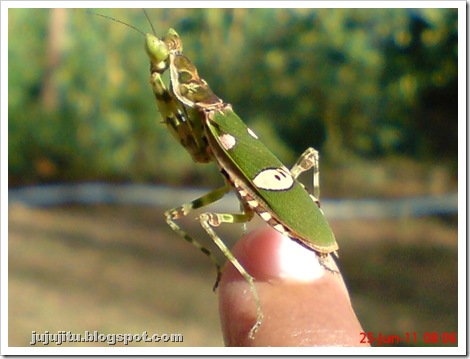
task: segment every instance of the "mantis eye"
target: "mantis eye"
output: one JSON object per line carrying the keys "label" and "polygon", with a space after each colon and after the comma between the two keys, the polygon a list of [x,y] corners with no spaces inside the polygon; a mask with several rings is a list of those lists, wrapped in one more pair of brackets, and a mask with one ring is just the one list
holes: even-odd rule
{"label": "mantis eye", "polygon": [[146,34],[145,49],[146,52],[149,57],[150,61],[155,64],[158,64],[162,62],[166,61],[169,55],[169,51],[167,45],[162,41],[155,36],[151,34]]}

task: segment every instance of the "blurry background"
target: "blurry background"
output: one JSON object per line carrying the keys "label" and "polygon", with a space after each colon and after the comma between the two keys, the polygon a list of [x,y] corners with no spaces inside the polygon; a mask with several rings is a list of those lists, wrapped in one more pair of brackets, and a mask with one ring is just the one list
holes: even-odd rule
{"label": "blurry background", "polygon": [[[326,214],[340,243],[340,264],[351,292],[353,303],[365,330],[394,336],[416,331],[421,346],[425,332],[457,332],[457,202],[451,211],[428,211],[429,215],[416,217],[412,211],[399,211],[388,217],[367,218],[359,205],[352,207],[354,216],[336,216],[329,203],[341,207],[345,200],[372,198],[379,212],[386,200],[433,198],[457,192],[457,9],[149,9],[148,13],[159,37],[173,26],[183,40],[185,54],[191,58],[206,81],[286,164],[291,165],[306,148],[313,145],[321,154],[321,192]],[[213,165],[196,165],[163,126],[148,81],[149,67],[142,34],[115,22],[90,14],[84,9],[9,9],[9,317],[9,345],[27,346],[32,332],[69,330],[75,333],[97,330],[101,333],[182,333],[185,346],[222,346],[216,309],[217,297],[210,292],[215,276],[211,263],[169,229],[163,221],[163,210],[181,204],[175,197],[171,204],[139,205],[133,202],[83,204],[79,195],[51,204],[46,199],[35,205],[25,197],[20,201],[13,195],[27,186],[40,194],[45,185],[94,183],[163,185],[174,189],[218,186],[223,182]],[[150,33],[150,27],[141,9],[97,9],[92,12],[108,15]],[[219,233],[231,244],[243,233],[226,226]],[[198,238],[207,238],[190,217],[183,225]]]}

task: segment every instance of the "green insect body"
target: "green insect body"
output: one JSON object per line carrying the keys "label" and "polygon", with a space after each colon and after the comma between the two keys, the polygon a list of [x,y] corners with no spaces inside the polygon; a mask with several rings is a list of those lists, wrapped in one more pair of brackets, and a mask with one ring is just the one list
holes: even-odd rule
{"label": "green insect body", "polygon": [[[197,70],[193,63],[181,53],[182,48],[178,46],[169,50],[171,81],[172,91],[180,102],[187,107],[200,109],[204,116],[202,120],[205,125],[205,135],[216,161],[221,169],[228,174],[228,179],[240,193],[248,192],[252,200],[244,201],[274,228],[322,254],[328,254],[338,249],[333,233],[322,212],[316,204],[318,200],[312,197],[275,155],[268,149],[234,112],[231,107],[215,95],[204,80],[199,77]],[[176,32],[170,28],[169,33],[176,37]]]}
{"label": "green insect body", "polygon": [[[191,202],[165,212],[167,222],[173,230],[202,251],[216,264],[217,272],[216,289],[221,273],[221,267],[213,255],[195,239],[185,232],[175,221],[186,215],[192,210],[206,206],[220,199],[231,189],[235,190],[242,204],[242,212],[237,214],[217,213],[203,213],[198,220],[214,242],[248,282],[257,308],[257,318],[248,335],[252,338],[263,320],[261,305],[252,277],[237,260],[213,229],[222,223],[247,223],[256,213],[275,229],[317,253],[322,264],[329,270],[324,261],[330,253],[335,253],[338,248],[334,235],[319,206],[318,152],[311,148],[307,149],[297,162],[290,170],[261,142],[253,131],[247,127],[228,104],[215,95],[204,80],[199,75],[195,66],[182,52],[182,43],[177,33],[171,28],[161,40],[150,34],[146,34],[146,50],[150,60],[150,81],[160,112],[169,130],[188,152],[195,162],[216,162],[225,180],[225,185]],[[314,172],[313,194],[309,193],[297,179],[299,174],[312,168]],[[170,84],[168,89],[160,76],[166,71],[170,72]]]}
{"label": "green insect body", "polygon": [[323,255],[336,251],[338,247],[333,234],[319,207],[315,204],[315,200],[296,179],[294,179],[290,172],[281,162],[256,136],[227,105],[223,110],[207,112],[207,136],[209,144],[220,167],[227,173],[229,178],[244,201],[275,229]]}
{"label": "green insect body", "polygon": [[202,142],[203,137],[202,133],[203,129],[201,120],[193,121],[192,119],[196,118],[200,115],[194,110],[183,106],[180,102],[176,101],[166,87],[160,75],[168,69],[169,52],[182,51],[182,43],[174,30],[170,29],[165,37],[161,40],[151,34],[146,34],[145,48],[150,60],[150,83],[153,91],[160,111],[165,123],[172,134],[189,153],[195,162],[206,163],[211,161],[206,148],[206,144]]}

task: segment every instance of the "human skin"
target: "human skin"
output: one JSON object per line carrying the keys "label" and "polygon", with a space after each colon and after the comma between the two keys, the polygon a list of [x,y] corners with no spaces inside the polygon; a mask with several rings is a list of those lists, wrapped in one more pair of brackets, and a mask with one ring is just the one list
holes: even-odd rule
{"label": "human skin", "polygon": [[[219,308],[224,339],[226,346],[370,346],[360,343],[363,330],[352,307],[348,292],[341,275],[325,269],[319,262],[315,253],[268,227],[248,234],[238,241],[233,250],[235,256],[255,279],[256,288],[260,297],[264,319],[253,339],[249,338],[248,334],[256,320],[256,307],[248,284],[230,262],[225,265],[219,287]],[[326,264],[333,269],[337,269],[335,262],[330,257]]]}

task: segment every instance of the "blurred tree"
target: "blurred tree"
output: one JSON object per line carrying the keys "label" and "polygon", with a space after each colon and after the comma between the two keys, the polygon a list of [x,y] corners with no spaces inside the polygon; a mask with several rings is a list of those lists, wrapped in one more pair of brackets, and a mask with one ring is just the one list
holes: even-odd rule
{"label": "blurred tree", "polygon": [[[174,27],[183,39],[185,52],[194,62],[215,93],[234,106],[235,110],[285,162],[291,162],[308,146],[318,147],[325,162],[340,164],[353,159],[405,155],[417,160],[439,157],[444,161],[457,161],[457,9],[155,9],[148,12],[160,36],[170,27]],[[143,48],[144,36],[123,25],[97,17],[81,9],[9,9],[9,172],[11,184],[51,181],[78,180],[150,181],[177,184],[219,182],[214,167],[196,166],[162,126],[148,82],[148,61]],[[95,11],[126,22],[144,31],[150,27],[140,10],[103,9]]]}
{"label": "blurred tree", "polygon": [[44,108],[49,111],[56,111],[59,103],[57,84],[54,78],[55,69],[60,66],[64,43],[64,38],[66,34],[67,9],[51,9],[51,15],[49,21],[48,31],[47,35],[46,66],[42,88],[42,93],[41,95]]}
{"label": "blurred tree", "polygon": [[383,73],[383,102],[386,106],[384,113],[383,122],[395,127],[398,134],[395,143],[379,143],[379,150],[399,151],[419,159],[431,159],[436,156],[446,159],[457,159],[457,57],[458,50],[457,31],[457,11],[429,12],[408,11],[408,26],[387,39],[385,49],[386,69]]}

